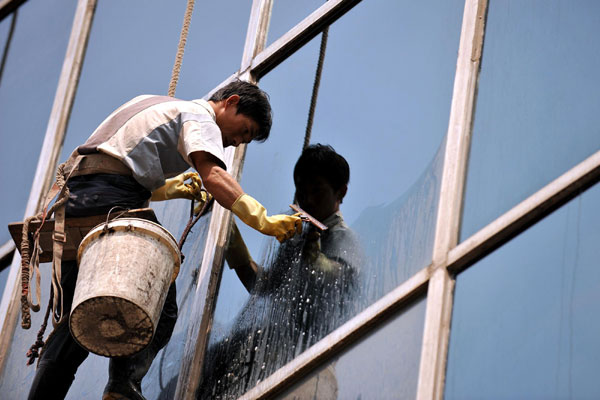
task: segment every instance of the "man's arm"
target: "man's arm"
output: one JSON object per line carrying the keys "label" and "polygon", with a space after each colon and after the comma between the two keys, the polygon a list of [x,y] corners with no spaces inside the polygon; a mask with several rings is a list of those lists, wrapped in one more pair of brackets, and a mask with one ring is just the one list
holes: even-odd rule
{"label": "man's arm", "polygon": [[298,215],[278,215],[268,216],[264,207],[255,199],[244,192],[238,182],[221,167],[215,157],[206,152],[192,152],[190,157],[202,179],[204,186],[217,202],[225,208],[230,210],[246,224],[256,230],[266,235],[274,236],[281,242],[302,231],[302,221]]}
{"label": "man's arm", "polygon": [[230,210],[234,202],[244,193],[243,190],[237,181],[218,164],[217,159],[209,153],[201,151],[190,153],[191,159],[202,180],[203,184],[206,189],[220,205],[229,210]]}

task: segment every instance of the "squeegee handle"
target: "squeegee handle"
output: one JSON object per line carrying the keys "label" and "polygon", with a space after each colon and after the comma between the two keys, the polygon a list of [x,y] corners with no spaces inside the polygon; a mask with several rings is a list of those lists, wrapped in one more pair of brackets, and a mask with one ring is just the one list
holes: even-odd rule
{"label": "squeegee handle", "polygon": [[328,229],[328,227],[309,214],[297,205],[295,204],[291,204],[290,207],[291,208],[298,213],[301,213],[300,218],[305,221],[309,222],[322,231],[324,231]]}

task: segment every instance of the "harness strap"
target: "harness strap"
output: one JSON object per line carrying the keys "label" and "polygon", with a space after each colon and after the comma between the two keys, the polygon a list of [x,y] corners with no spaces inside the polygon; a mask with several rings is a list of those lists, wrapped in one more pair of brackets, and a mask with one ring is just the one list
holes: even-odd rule
{"label": "harness strap", "polygon": [[[25,329],[29,329],[31,325],[30,309],[35,312],[39,311],[41,296],[39,266],[39,247],[40,232],[47,216],[56,211],[58,221],[55,222],[63,232],[54,237],[60,239],[62,235],[63,241],[57,244],[57,240],[54,241],[53,250],[60,253],[59,258],[62,258],[62,250],[64,243],[64,208],[69,196],[69,192],[66,182],[82,160],[75,150],[66,162],[58,166],[56,180],[46,196],[42,213],[29,217],[24,221],[22,234],[21,251],[21,279],[22,283],[21,304],[22,317],[21,326]],[[62,305],[62,289],[60,285],[60,263],[57,269],[53,261],[52,274],[54,287],[58,269],[58,288],[54,292],[53,311],[58,308],[58,296]],[[30,259],[30,246],[29,225],[32,221],[41,221],[40,226],[33,236],[33,252]],[[36,302],[32,300],[29,283],[34,277],[37,284],[36,293]],[[49,209],[49,203],[58,195],[55,203]],[[61,305],[58,320],[62,319],[62,307]]]}
{"label": "harness strap", "polygon": [[118,159],[102,153],[94,153],[96,154],[80,155],[77,159],[78,164],[77,168],[74,168],[71,174],[71,177],[101,173],[114,174],[126,176],[131,176],[133,171]]}
{"label": "harness strap", "polygon": [[[132,172],[127,166],[117,159],[101,153],[80,155],[76,149],[64,164],[59,165],[55,181],[45,198],[43,209],[41,213],[27,219],[23,226],[23,239],[21,244],[22,264],[21,276],[22,284],[22,296],[21,300],[22,318],[22,327],[27,330],[31,324],[30,309],[36,312],[40,309],[41,296],[39,262],[39,242],[41,230],[48,216],[54,213],[55,221],[53,236],[52,286],[53,290],[52,309],[53,325],[55,326],[61,322],[64,316],[63,301],[63,293],[61,283],[61,264],[64,246],[66,242],[65,225],[65,211],[69,193],[66,182],[72,177],[76,176],[100,173],[106,173],[130,176]],[[42,221],[33,236],[33,250],[30,255],[28,230],[31,221]],[[36,286],[35,301],[32,297],[30,283],[35,280]],[[49,208],[50,203],[57,196],[56,202]]]}
{"label": "harness strap", "polygon": [[52,312],[52,322],[55,327],[63,320],[63,292],[61,282],[61,265],[64,243],[66,242],[65,227],[65,203],[60,206],[54,211],[55,221],[53,236],[53,253],[52,276],[53,297]]}

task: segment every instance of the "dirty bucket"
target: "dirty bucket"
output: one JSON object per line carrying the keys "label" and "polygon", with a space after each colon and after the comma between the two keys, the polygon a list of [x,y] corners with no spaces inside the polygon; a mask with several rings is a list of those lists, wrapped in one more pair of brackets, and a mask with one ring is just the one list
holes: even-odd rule
{"label": "dirty bucket", "polygon": [[78,250],[79,269],[69,322],[72,335],[79,344],[93,353],[109,357],[129,356],[141,350],[149,344],[155,332],[170,284],[176,277],[180,264],[180,255],[176,241],[170,233],[160,225],[146,220],[134,218],[122,218],[95,227],[83,238]]}

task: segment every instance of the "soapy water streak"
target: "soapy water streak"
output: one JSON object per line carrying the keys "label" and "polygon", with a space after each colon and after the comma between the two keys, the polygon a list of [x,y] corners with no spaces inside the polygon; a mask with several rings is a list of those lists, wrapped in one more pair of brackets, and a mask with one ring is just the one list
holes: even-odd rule
{"label": "soapy water streak", "polygon": [[265,270],[258,277],[256,286],[229,331],[222,335],[210,337],[205,360],[199,398],[210,399],[232,399],[240,396],[355,315],[430,263],[431,259],[445,141],[428,167],[414,185],[403,195],[385,205],[365,209],[349,229],[342,221],[321,234],[321,251],[327,258],[315,257],[309,242],[311,227],[305,222],[303,234],[280,245],[274,240],[268,245],[261,264]]}

